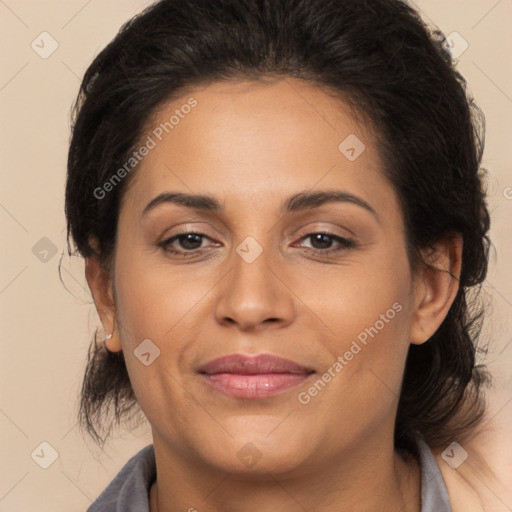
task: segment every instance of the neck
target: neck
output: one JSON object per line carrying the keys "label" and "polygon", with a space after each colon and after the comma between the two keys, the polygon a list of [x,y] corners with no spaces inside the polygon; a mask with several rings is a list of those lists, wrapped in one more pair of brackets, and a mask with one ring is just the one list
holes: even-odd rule
{"label": "neck", "polygon": [[419,465],[412,457],[406,461],[384,444],[378,452],[369,442],[364,449],[351,450],[333,456],[331,460],[322,460],[318,467],[311,466],[308,471],[302,469],[285,475],[264,471],[257,475],[247,474],[224,473],[217,468],[205,466],[200,467],[189,460],[183,460],[174,452],[166,452],[162,443],[156,437],[155,446],[158,480],[150,490],[150,512],[200,511],[206,509],[212,512],[259,512],[263,510],[294,512],[312,511],[337,512],[342,509],[357,512],[391,511],[420,512],[421,474]]}

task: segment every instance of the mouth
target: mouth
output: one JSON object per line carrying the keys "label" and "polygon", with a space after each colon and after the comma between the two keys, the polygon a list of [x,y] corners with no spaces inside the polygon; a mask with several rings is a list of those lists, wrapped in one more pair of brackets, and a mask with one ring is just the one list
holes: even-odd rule
{"label": "mouth", "polygon": [[199,374],[206,384],[214,389],[232,397],[250,399],[255,399],[273,396],[303,383],[310,378],[316,371],[290,360],[267,354],[256,356],[249,356],[238,354],[213,359],[198,369]]}

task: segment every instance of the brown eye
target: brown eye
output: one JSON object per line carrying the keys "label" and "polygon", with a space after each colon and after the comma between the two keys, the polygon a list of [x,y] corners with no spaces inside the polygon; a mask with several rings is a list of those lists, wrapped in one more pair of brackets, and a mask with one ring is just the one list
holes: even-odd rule
{"label": "brown eye", "polygon": [[355,242],[331,233],[321,232],[316,233],[311,233],[301,238],[302,241],[310,239],[310,247],[306,246],[306,248],[314,250],[323,253],[330,253],[345,250],[355,246]]}
{"label": "brown eye", "polygon": [[331,247],[334,241],[332,237],[328,235],[321,233],[316,233],[318,234],[310,235],[309,237],[311,241],[311,245],[316,249],[326,249]]}
{"label": "brown eye", "polygon": [[187,233],[189,234],[179,235],[170,240],[176,240],[181,248],[188,250],[193,250],[201,247],[203,236],[196,233]]}
{"label": "brown eye", "polygon": [[201,251],[204,239],[211,240],[207,236],[201,233],[191,232],[186,232],[184,233],[180,233],[161,242],[159,245],[164,251],[173,254],[187,256],[197,254]]}

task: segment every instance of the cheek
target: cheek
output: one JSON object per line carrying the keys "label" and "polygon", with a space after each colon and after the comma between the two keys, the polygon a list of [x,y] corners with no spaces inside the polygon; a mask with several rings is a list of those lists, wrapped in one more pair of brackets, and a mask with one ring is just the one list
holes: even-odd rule
{"label": "cheek", "polygon": [[324,338],[323,346],[331,356],[325,362],[325,378],[334,384],[328,386],[334,395],[325,398],[335,400],[336,396],[343,396],[357,408],[358,404],[372,402],[377,403],[385,397],[388,406],[399,394],[405,361],[409,344],[409,335],[413,310],[411,287],[412,282],[406,252],[390,251],[365,262],[332,269],[320,281],[325,285],[322,291],[303,288],[302,296],[304,300],[329,329],[330,334]]}
{"label": "cheek", "polygon": [[[135,382],[141,377],[141,364],[134,355],[143,341],[149,339],[160,351],[156,364],[144,369],[143,379],[156,379],[156,374],[171,372],[174,376],[182,372],[183,367],[190,368],[194,352],[194,340],[204,338],[205,323],[211,314],[211,302],[210,298],[221,275],[220,271],[210,269],[193,273],[184,271],[177,266],[173,268],[165,261],[157,261],[143,252],[132,251],[119,254],[116,258],[116,311],[120,328],[122,345],[128,370],[132,372]],[[134,389],[138,383],[133,382]]]}
{"label": "cheek", "polygon": [[[345,279],[343,301],[337,300],[338,308],[322,317],[336,335],[323,338],[323,348],[330,355],[324,358],[325,363],[317,379],[307,388],[300,390],[297,399],[304,413],[316,418],[328,411],[331,421],[322,427],[330,430],[329,438],[335,443],[341,432],[347,442],[357,443],[381,428],[383,424],[393,422],[400,391],[406,357],[409,344],[408,338],[411,311],[407,276],[383,274],[378,291],[369,275],[366,279],[361,275]],[[334,299],[327,295],[322,299],[329,303]],[[312,431],[317,427],[311,426]]]}
{"label": "cheek", "polygon": [[368,257],[356,258],[345,265],[327,267],[321,272],[312,271],[302,282],[298,280],[295,288],[303,301],[329,329],[332,340],[332,348],[338,351],[343,348],[347,341],[358,338],[361,342],[378,336],[382,344],[400,344],[400,340],[407,339],[412,311],[411,292],[412,283],[406,254],[399,251],[382,252],[378,254],[368,254]]}
{"label": "cheek", "polygon": [[137,255],[135,251],[122,254],[120,250],[116,260],[116,312],[120,328],[122,347],[129,376],[136,398],[145,414],[154,425],[161,421],[171,426],[176,432],[180,431],[181,418],[173,414],[172,422],[166,415],[180,407],[195,407],[184,387],[180,382],[180,362],[190,351],[190,339],[196,337],[199,324],[189,322],[196,308],[200,309],[201,301],[208,289],[207,284],[199,286],[189,282],[178,272],[171,272],[167,269],[151,263],[151,259],[142,254]]}
{"label": "cheek", "polygon": [[190,280],[190,272],[186,277],[179,266],[173,269],[160,258],[155,258],[153,251],[161,250],[153,247],[150,252],[146,253],[140,248],[141,244],[140,240],[135,240],[124,243],[135,248],[130,251],[123,251],[122,246],[118,247],[115,266],[116,272],[116,308],[119,320],[125,332],[124,341],[130,349],[133,343],[139,342],[146,338],[153,338],[160,341],[165,333],[170,334],[174,327],[178,325],[204,295],[208,288],[207,283],[199,279]]}

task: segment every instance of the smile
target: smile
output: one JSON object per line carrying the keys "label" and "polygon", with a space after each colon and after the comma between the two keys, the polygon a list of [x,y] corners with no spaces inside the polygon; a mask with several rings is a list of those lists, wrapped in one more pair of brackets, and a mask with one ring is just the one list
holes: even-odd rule
{"label": "smile", "polygon": [[202,367],[197,371],[208,385],[226,395],[238,398],[253,399],[263,398],[272,396],[303,383],[315,372],[311,369],[289,360],[270,355],[263,355],[250,357],[238,354],[217,358]]}

